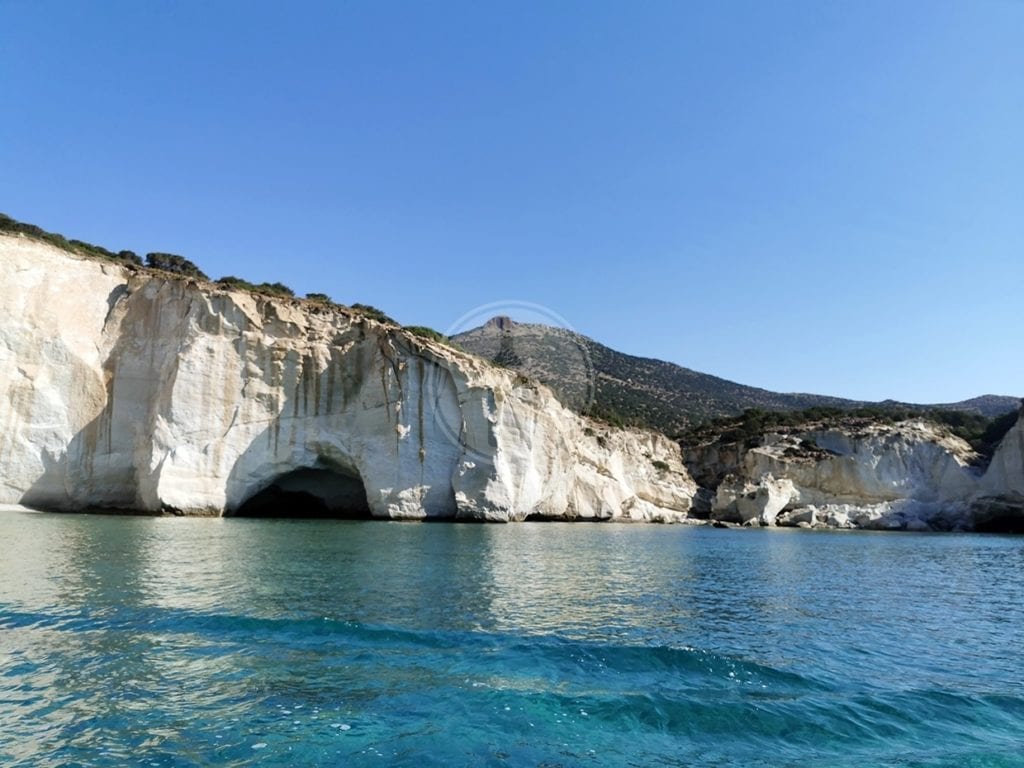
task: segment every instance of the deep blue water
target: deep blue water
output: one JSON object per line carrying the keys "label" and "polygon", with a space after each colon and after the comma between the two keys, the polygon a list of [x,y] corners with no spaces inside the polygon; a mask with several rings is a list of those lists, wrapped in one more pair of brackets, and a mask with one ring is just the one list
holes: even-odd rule
{"label": "deep blue water", "polygon": [[129,518],[0,512],[0,766],[395,765],[440,766],[1024,766],[1024,537],[743,530],[604,524],[455,525],[367,522]]}

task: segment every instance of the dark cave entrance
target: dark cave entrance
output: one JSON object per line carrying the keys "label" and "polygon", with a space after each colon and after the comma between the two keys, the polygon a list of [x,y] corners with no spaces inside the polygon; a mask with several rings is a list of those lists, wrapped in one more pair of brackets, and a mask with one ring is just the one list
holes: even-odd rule
{"label": "dark cave entrance", "polygon": [[985,533],[1016,534],[1024,534],[1024,518],[1018,513],[1006,513],[1006,514],[993,516],[981,522],[976,523],[975,527],[975,531]]}
{"label": "dark cave entrance", "polygon": [[239,517],[278,518],[360,519],[367,519],[371,517],[364,484],[358,476],[322,469],[303,468],[282,475],[274,479],[269,485],[250,497],[229,516]]}
{"label": "dark cave entrance", "polygon": [[1012,493],[1005,496],[984,498],[976,505],[975,510],[974,530],[978,532],[1010,534],[1024,534],[1024,496]]}

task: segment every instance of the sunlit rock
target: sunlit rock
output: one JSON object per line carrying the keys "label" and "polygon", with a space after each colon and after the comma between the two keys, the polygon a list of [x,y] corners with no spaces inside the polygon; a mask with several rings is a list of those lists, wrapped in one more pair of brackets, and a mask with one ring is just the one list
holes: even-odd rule
{"label": "sunlit rock", "polygon": [[688,459],[697,477],[719,479],[710,513],[711,519],[749,525],[818,526],[883,530],[975,530],[1024,531],[1024,421],[1018,421],[999,445],[986,472],[975,463],[977,458],[969,445],[940,427],[918,420],[895,423],[820,426],[764,435],[754,447],[708,445],[688,450]]}
{"label": "sunlit rock", "polygon": [[268,298],[77,257],[25,237],[0,235],[0,466],[0,501],[66,510],[106,507],[195,515],[238,512],[254,496],[296,504],[312,513],[369,514],[380,518],[565,519],[684,520],[696,489],[672,440],[649,432],[612,429],[564,409],[546,388],[465,353],[347,311],[294,300]]}

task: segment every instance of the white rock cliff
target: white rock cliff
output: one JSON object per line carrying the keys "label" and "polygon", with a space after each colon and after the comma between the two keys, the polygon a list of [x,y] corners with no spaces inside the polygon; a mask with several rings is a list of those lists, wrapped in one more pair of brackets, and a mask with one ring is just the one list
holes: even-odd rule
{"label": "white rock cliff", "polygon": [[696,488],[673,441],[654,433],[606,428],[566,410],[547,389],[473,357],[361,316],[306,302],[270,299],[75,256],[26,237],[0,235],[0,501],[65,511],[99,507],[187,514],[229,514],[269,486],[311,494],[324,502],[386,518],[465,518],[502,521],[528,518],[676,521],[686,518]]}
{"label": "white rock cliff", "polygon": [[446,518],[504,521],[528,519],[606,519],[675,522],[702,516],[738,524],[910,529],[1024,530],[1024,415],[1003,439],[985,472],[972,465],[970,446],[927,422],[812,428],[762,437],[756,447],[716,442],[687,448],[686,461],[703,488],[690,477],[675,442],[654,433],[610,428],[564,409],[547,388],[462,352],[350,311],[303,301],[271,298],[72,255],[27,237],[0,234],[0,502],[63,510],[98,508],[213,515],[247,510],[271,491],[315,500],[329,511],[397,519]]}
{"label": "white rock cliff", "polygon": [[940,530],[1000,528],[995,519],[1012,528],[1013,518],[1024,519],[1024,415],[1001,442],[986,472],[972,465],[973,452],[968,444],[938,427],[921,421],[868,425],[856,429],[824,428],[765,435],[760,445],[743,451],[724,451],[716,445],[701,457],[691,450],[690,461],[727,456],[730,464],[718,468],[722,478],[711,506],[711,518],[746,525],[790,525],[885,529]]}

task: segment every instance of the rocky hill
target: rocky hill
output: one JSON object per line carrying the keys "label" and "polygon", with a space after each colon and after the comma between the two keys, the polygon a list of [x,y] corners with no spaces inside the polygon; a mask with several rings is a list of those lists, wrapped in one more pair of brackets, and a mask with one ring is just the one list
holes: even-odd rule
{"label": "rocky hill", "polygon": [[552,387],[567,406],[617,424],[629,424],[656,429],[668,435],[678,435],[694,425],[719,417],[735,416],[746,410],[793,411],[821,407],[843,409],[871,407],[929,410],[933,409],[962,411],[992,418],[1017,409],[1020,398],[988,395],[957,403],[926,405],[895,402],[871,403],[821,395],[798,393],[779,393],[730,381],[661,360],[637,357],[612,349],[578,333],[539,324],[520,324],[506,317],[497,317],[482,326],[452,337],[452,341],[466,350],[540,380]]}

